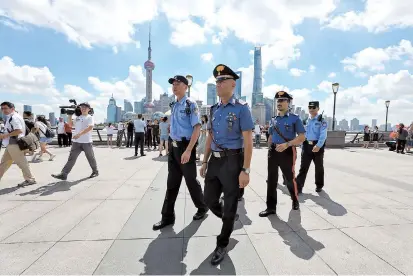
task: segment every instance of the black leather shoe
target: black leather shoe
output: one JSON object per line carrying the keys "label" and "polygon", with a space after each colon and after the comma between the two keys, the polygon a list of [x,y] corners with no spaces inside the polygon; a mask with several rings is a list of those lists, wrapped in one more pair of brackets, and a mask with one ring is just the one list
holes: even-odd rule
{"label": "black leather shoe", "polygon": [[292,209],[295,210],[299,210],[299,201],[293,201],[292,204]]}
{"label": "black leather shoe", "polygon": [[173,225],[175,221],[172,221],[162,220],[157,223],[153,225],[153,229],[154,231],[159,230],[169,225]]}
{"label": "black leather shoe", "polygon": [[259,215],[261,217],[268,217],[269,215],[276,214],[276,211],[274,210],[267,209],[267,210],[260,212]]}
{"label": "black leather shoe", "polygon": [[65,174],[61,173],[59,174],[55,174],[57,175],[53,174],[51,176],[53,177],[60,180],[67,180],[67,176]]}
{"label": "black leather shoe", "polygon": [[302,191],[302,189],[298,189],[298,193],[300,196],[303,192]]}
{"label": "black leather shoe", "polygon": [[94,178],[98,176],[99,176],[99,172],[93,172],[90,176],[90,178]]}
{"label": "black leather shoe", "polygon": [[208,211],[208,209],[204,210],[198,210],[194,216],[193,215],[193,220],[200,220],[205,217],[205,216]]}
{"label": "black leather shoe", "polygon": [[227,248],[225,247],[217,247],[214,251],[211,260],[211,264],[215,266],[219,264],[224,258],[227,252]]}
{"label": "black leather shoe", "polygon": [[322,192],[322,188],[318,187],[314,190],[318,193]]}

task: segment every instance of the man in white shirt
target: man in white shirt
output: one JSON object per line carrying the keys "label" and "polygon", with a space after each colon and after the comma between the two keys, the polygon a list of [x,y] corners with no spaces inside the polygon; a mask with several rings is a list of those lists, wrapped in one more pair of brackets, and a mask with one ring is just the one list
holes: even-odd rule
{"label": "man in white shirt", "polygon": [[257,148],[261,147],[260,146],[261,134],[261,126],[259,124],[259,120],[256,120],[256,122],[254,126],[255,142]]}
{"label": "man in white shirt", "polygon": [[58,142],[59,147],[66,146],[64,147],[68,146],[67,137],[67,135],[65,129],[65,123],[63,119],[64,118],[59,118],[59,121],[57,126]]}
{"label": "man in white shirt", "polygon": [[144,151],[144,144],[145,130],[146,124],[144,120],[142,120],[142,114],[138,114],[138,119],[134,120],[135,138],[135,156],[137,156],[138,152],[138,147],[140,147],[140,150],[141,156],[145,156]]}
{"label": "man in white shirt", "polygon": [[13,162],[20,168],[23,174],[25,181],[18,186],[24,186],[36,184],[35,179],[31,172],[29,163],[28,163],[23,151],[19,147],[17,143],[18,139],[25,136],[26,130],[26,126],[23,118],[15,111],[15,107],[13,103],[7,102],[3,102],[1,106],[2,113],[7,116],[5,120],[5,132],[2,134],[0,134],[0,138],[2,142],[6,149],[1,160],[0,167],[0,181],[3,176],[5,172],[9,169]]}
{"label": "man in white shirt", "polygon": [[[74,166],[79,155],[82,151],[85,152],[86,157],[92,170],[92,175],[91,173],[90,178],[96,177],[99,175],[96,160],[94,154],[92,142],[93,142],[92,133],[94,125],[94,121],[92,116],[88,114],[90,110],[90,105],[87,103],[83,103],[79,105],[81,109],[82,115],[75,118],[75,128],[73,137],[73,141],[70,153],[68,160],[61,173],[56,175],[52,174],[53,177],[62,180],[66,180],[68,175]],[[69,125],[72,121],[72,117],[70,114],[68,117]]]}

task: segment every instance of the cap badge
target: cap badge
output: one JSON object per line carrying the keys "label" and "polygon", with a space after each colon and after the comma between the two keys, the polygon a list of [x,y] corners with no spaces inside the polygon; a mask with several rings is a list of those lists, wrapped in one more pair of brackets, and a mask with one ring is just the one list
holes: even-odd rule
{"label": "cap badge", "polygon": [[217,67],[216,70],[218,73],[219,76],[221,74],[221,70],[222,72],[225,68],[225,66],[223,65],[221,65]]}
{"label": "cap badge", "polygon": [[284,91],[280,91],[279,93],[278,91],[278,95],[282,96],[282,94],[283,96],[285,92]]}

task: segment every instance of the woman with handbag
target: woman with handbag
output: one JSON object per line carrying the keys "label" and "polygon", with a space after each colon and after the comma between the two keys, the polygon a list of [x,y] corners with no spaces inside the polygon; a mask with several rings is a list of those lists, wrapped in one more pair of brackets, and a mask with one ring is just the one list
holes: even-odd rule
{"label": "woman with handbag", "polygon": [[35,154],[33,157],[32,162],[38,161],[42,161],[41,156],[45,153],[49,154],[49,161],[51,161],[54,159],[56,155],[52,154],[51,152],[47,150],[47,146],[51,141],[51,135],[49,134],[52,130],[48,128],[48,125],[46,120],[44,116],[40,115],[39,117],[38,115],[35,125],[35,132],[39,133],[40,139],[39,138],[41,148],[40,152]]}

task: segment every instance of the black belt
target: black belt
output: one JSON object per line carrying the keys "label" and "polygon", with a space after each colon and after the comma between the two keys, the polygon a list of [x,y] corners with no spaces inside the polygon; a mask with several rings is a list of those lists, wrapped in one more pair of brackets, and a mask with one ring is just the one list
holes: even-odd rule
{"label": "black belt", "polygon": [[236,155],[244,151],[242,150],[244,149],[225,149],[222,151],[212,151],[212,155],[217,158],[223,158],[221,157]]}
{"label": "black belt", "polygon": [[312,140],[314,141],[306,140],[302,143],[305,144],[312,145],[316,145],[318,142],[318,140]]}

